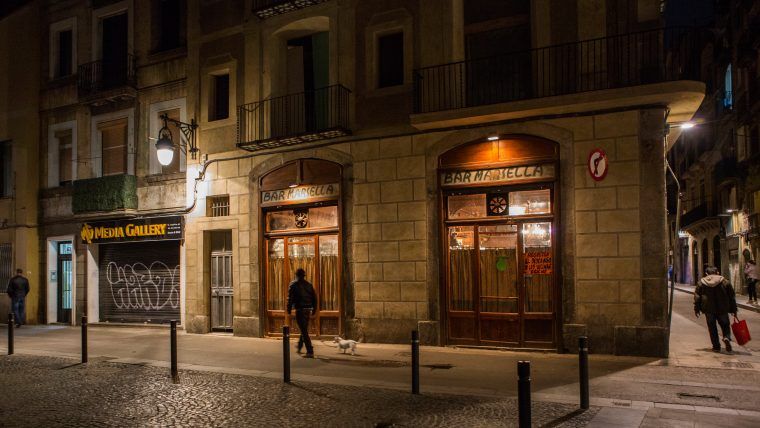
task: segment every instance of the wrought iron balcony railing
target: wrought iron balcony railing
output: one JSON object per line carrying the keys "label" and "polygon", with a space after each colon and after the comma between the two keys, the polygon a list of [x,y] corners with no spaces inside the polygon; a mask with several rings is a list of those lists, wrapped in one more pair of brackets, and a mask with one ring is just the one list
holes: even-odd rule
{"label": "wrought iron balcony railing", "polygon": [[107,60],[99,60],[79,65],[78,70],[78,91],[80,96],[86,97],[94,95],[100,92],[114,89],[122,87],[136,87],[136,57],[128,53],[125,58],[119,58]]}
{"label": "wrought iron balcony railing", "polygon": [[260,101],[238,106],[237,123],[237,146],[250,151],[254,151],[349,135],[349,102],[350,90],[341,85],[334,85],[310,91],[271,98]]}
{"label": "wrought iron balcony railing", "polygon": [[264,19],[290,12],[325,2],[326,0],[253,0],[253,11],[259,18]]}
{"label": "wrought iron balcony railing", "polygon": [[711,214],[707,203],[703,203],[683,214],[681,218],[681,228],[687,227],[692,224],[698,221],[707,217]]}
{"label": "wrought iron balcony railing", "polygon": [[424,113],[553,96],[679,80],[698,80],[700,30],[686,28],[668,28],[632,33],[539,48],[497,56],[469,60],[417,69],[414,76],[415,92],[414,113]]}

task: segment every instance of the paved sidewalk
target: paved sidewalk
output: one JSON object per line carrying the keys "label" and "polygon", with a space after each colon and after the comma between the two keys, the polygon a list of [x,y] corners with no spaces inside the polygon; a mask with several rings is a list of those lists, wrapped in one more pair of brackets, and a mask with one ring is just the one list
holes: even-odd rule
{"label": "paved sidewalk", "polygon": [[[760,305],[756,304],[752,304],[748,303],[745,296],[741,295],[737,295],[736,298],[737,302],[737,306],[741,309],[749,311],[760,313]],[[689,293],[693,295],[696,287],[690,284],[676,283],[675,285],[675,289],[684,292]]]}

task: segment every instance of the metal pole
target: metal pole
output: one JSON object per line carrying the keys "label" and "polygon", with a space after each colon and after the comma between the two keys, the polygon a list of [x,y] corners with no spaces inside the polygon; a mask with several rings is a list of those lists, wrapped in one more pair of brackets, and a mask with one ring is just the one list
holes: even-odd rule
{"label": "metal pole", "polygon": [[290,364],[290,337],[289,326],[285,325],[283,327],[283,381],[286,383],[290,383],[291,379]]}
{"label": "metal pole", "polygon": [[588,337],[582,335],[578,340],[579,354],[580,400],[580,405],[581,409],[589,409],[589,381],[588,358]]}
{"label": "metal pole", "polygon": [[87,346],[88,348],[87,327],[87,316],[83,315],[81,319],[81,356],[83,364],[88,362],[88,351]]}
{"label": "metal pole", "polygon": [[419,334],[417,330],[413,330],[411,343],[412,347],[412,394],[420,394],[419,387]]}
{"label": "metal pole", "polygon": [[14,317],[12,313],[9,313],[8,318],[8,355],[12,355],[14,352]]}
{"label": "metal pole", "polygon": [[519,428],[530,428],[531,424],[531,397],[530,384],[531,380],[530,375],[530,361],[518,361],[517,371],[518,373],[518,398],[519,420]]}
{"label": "metal pole", "polygon": [[177,320],[170,320],[170,337],[171,359],[171,373],[173,383],[178,383],[177,355]]}
{"label": "metal pole", "polygon": [[667,350],[666,355],[669,355],[669,349],[672,319],[673,304],[674,298],[674,291],[676,272],[681,270],[680,250],[680,239],[679,234],[680,228],[681,206],[680,183],[676,175],[672,169],[667,159],[667,134],[665,137],[665,162],[667,169],[673,177],[677,187],[677,193],[675,227],[674,236],[672,241],[673,261],[673,271],[671,276],[670,291],[667,316],[668,326],[668,340],[666,343]]}

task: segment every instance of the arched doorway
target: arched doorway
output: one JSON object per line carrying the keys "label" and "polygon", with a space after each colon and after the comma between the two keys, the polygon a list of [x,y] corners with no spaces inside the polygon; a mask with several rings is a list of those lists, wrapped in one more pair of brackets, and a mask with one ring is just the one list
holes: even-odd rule
{"label": "arched doorway", "polygon": [[[279,335],[286,318],[287,289],[290,282],[295,279],[295,272],[299,267],[306,270],[308,280],[314,285],[318,299],[316,314],[310,327],[310,333],[325,336],[342,334],[343,285],[342,280],[342,249],[340,187],[342,172],[341,165],[327,161],[314,159],[299,159],[279,167],[260,178],[260,203],[261,209],[263,292],[266,318],[265,322],[267,335]],[[291,328],[297,331],[297,327],[292,323]]]}
{"label": "arched doorway", "polygon": [[721,264],[721,242],[720,238],[717,234],[713,239],[713,266],[717,267],[718,269],[722,271]]}
{"label": "arched doorway", "polygon": [[442,276],[443,315],[447,342],[453,344],[486,345],[538,348],[556,348],[557,339],[560,295],[558,284],[557,207],[558,146],[550,141],[530,136],[509,136],[476,141],[453,149],[440,156],[439,161],[443,247]]}

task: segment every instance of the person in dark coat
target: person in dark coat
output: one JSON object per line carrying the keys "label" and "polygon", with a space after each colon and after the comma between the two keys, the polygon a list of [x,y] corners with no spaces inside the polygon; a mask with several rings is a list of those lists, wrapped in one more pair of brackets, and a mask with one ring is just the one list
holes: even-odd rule
{"label": "person in dark coat", "polygon": [[25,299],[30,289],[28,279],[23,276],[23,269],[16,269],[16,275],[9,280],[6,291],[11,300],[12,310],[17,329],[18,328],[25,323]]}
{"label": "person in dark coat", "polygon": [[705,275],[696,286],[694,297],[694,311],[697,317],[704,312],[712,345],[713,352],[720,352],[721,348],[716,323],[720,326],[726,351],[731,352],[731,330],[728,315],[730,313],[737,317],[737,306],[735,298],[735,292],[730,282],[719,274],[716,267],[710,266],[705,269]]}
{"label": "person in dark coat", "polygon": [[313,285],[305,280],[306,273],[304,269],[299,268],[296,272],[296,280],[291,283],[288,290],[287,312],[289,316],[294,307],[296,311],[296,321],[300,331],[300,335],[297,347],[297,352],[301,353],[302,348],[305,344],[307,353],[305,355],[306,358],[314,358],[313,347],[308,333],[310,316],[316,315],[316,309],[317,297]]}

